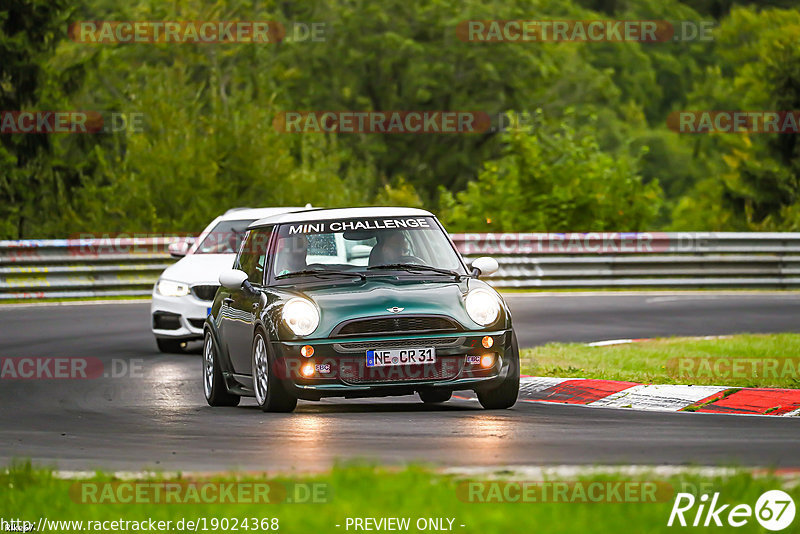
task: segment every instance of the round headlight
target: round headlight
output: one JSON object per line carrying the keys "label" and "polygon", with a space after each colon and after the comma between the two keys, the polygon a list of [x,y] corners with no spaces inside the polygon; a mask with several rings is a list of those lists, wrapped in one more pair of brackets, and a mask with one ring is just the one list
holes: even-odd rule
{"label": "round headlight", "polygon": [[164,296],[179,297],[184,296],[189,294],[189,288],[187,284],[162,279],[157,282],[157,289],[158,293]]}
{"label": "round headlight", "polygon": [[498,319],[500,312],[500,303],[498,297],[491,292],[485,289],[475,289],[467,294],[465,301],[466,310],[471,319],[480,325],[485,326],[492,324]]}
{"label": "round headlight", "polygon": [[302,298],[291,298],[284,306],[282,312],[282,319],[291,331],[298,336],[306,336],[314,332],[319,324],[320,317],[317,308],[309,300]]}

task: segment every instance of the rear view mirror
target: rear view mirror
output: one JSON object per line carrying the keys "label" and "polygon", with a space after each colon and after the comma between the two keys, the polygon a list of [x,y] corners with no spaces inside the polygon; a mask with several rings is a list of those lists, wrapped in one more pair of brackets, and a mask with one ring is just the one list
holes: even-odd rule
{"label": "rear view mirror", "polygon": [[220,274],[219,279],[220,284],[227,289],[236,290],[242,289],[244,283],[248,277],[246,273],[240,270],[235,269],[231,269]]}
{"label": "rear view mirror", "polygon": [[495,273],[499,270],[499,264],[493,257],[481,257],[474,260],[471,265],[474,275],[479,276],[488,276]]}
{"label": "rear view mirror", "polygon": [[359,244],[352,247],[349,254],[351,259],[368,258],[370,255],[372,248],[371,246]]}

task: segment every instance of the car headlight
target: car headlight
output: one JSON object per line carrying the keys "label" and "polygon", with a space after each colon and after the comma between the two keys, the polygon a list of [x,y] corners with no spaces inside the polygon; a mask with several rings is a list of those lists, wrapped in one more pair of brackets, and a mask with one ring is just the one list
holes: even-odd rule
{"label": "car headlight", "polygon": [[157,292],[164,296],[177,297],[189,295],[189,285],[168,280],[162,279],[157,282]]}
{"label": "car headlight", "polygon": [[478,324],[483,326],[487,326],[494,323],[500,315],[500,302],[497,296],[491,292],[485,289],[476,289],[469,292],[466,297],[465,302],[466,311],[472,320]]}
{"label": "car headlight", "polygon": [[282,314],[282,318],[285,323],[294,334],[298,336],[306,336],[314,332],[319,324],[320,317],[316,306],[308,300],[303,298],[291,298],[283,307]]}

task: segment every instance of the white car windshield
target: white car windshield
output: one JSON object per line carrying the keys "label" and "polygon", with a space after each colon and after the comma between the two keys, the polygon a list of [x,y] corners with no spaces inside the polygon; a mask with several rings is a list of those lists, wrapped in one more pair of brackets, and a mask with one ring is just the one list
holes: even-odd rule
{"label": "white car windshield", "polygon": [[465,275],[462,263],[446,235],[433,217],[388,217],[382,218],[331,220],[284,224],[279,227],[272,274],[278,277],[309,270],[363,272],[402,266],[411,266],[412,270],[424,272],[426,267]]}
{"label": "white car windshield", "polygon": [[194,254],[234,254],[237,252],[248,227],[253,222],[253,218],[246,220],[235,220],[221,221],[207,234],[203,238],[196,248]]}

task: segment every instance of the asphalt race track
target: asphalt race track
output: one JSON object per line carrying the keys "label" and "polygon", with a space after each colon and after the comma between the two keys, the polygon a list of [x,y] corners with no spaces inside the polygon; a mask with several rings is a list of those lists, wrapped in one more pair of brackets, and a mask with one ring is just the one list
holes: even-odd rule
{"label": "asphalt race track", "polygon": [[[107,372],[115,360],[134,374],[89,380],[1,380],[0,385],[0,461],[6,463],[13,458],[33,458],[36,463],[67,469],[172,469],[203,471],[233,468],[288,471],[325,469],[337,461],[356,459],[394,463],[417,461],[440,465],[669,464],[800,466],[797,445],[800,438],[800,419],[681,413],[657,413],[520,402],[511,410],[487,413],[472,399],[455,399],[440,407],[423,406],[416,397],[355,401],[301,402],[294,414],[264,414],[247,398],[239,408],[209,408],[202,395],[199,354],[159,355],[148,329],[149,302],[114,304],[0,308],[0,356],[90,356],[102,359]],[[580,294],[565,293],[549,296],[518,294],[508,297],[522,347],[552,341],[588,341],[673,335],[715,335],[742,332],[800,332],[800,293]]]}

